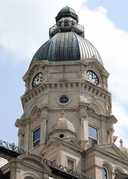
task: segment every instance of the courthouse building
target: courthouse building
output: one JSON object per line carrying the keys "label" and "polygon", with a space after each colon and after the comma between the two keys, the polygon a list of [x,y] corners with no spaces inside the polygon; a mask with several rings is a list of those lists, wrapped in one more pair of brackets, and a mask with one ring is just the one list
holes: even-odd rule
{"label": "courthouse building", "polygon": [[24,113],[21,118],[16,120],[15,125],[18,129],[18,147],[16,153],[16,147],[13,143],[10,151],[6,144],[4,147],[5,142],[1,140],[1,148],[3,147],[4,154],[8,152],[9,158],[7,164],[3,164],[0,170],[1,172],[0,176],[4,178],[19,179],[39,179],[58,178],[101,179],[127,178],[128,170],[128,149],[123,146],[123,142],[121,139],[119,148],[114,144],[117,138],[114,134],[114,129],[113,125],[118,121],[112,113],[111,94],[108,90],[108,81],[109,73],[104,67],[102,58],[97,50],[84,36],[84,27],[78,24],[78,16],[72,8],[67,6],[60,10],[56,17],[56,24],[49,29],[49,40],[42,45],[37,51],[33,57],[28,70],[23,77],[24,83],[25,81],[26,90],[24,94],[21,98]]}

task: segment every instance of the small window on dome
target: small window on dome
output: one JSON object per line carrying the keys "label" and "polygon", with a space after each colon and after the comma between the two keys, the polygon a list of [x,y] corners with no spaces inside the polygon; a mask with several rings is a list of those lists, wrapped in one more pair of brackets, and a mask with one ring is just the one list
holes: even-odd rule
{"label": "small window on dome", "polygon": [[64,96],[63,96],[59,99],[60,103],[67,103],[69,101],[68,97]]}
{"label": "small window on dome", "polygon": [[64,134],[60,134],[59,136],[60,138],[64,138]]}

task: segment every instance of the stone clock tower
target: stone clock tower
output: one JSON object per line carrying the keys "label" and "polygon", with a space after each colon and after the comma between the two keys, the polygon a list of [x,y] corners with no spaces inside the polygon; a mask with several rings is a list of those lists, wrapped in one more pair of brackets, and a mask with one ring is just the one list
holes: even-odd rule
{"label": "stone clock tower", "polygon": [[42,45],[37,51],[32,59],[28,70],[23,77],[26,87],[25,93],[21,98],[23,108],[24,112],[20,119],[16,120],[15,126],[19,128],[18,134],[19,140],[18,146],[30,152],[37,154],[63,165],[69,167],[74,170],[85,174],[97,179],[106,178],[113,179],[118,170],[126,172],[122,162],[119,167],[120,161],[125,158],[120,150],[116,147],[114,143],[117,137],[113,136],[114,130],[113,125],[118,121],[111,113],[112,109],[111,100],[111,93],[108,92],[108,81],[107,81],[109,74],[103,65],[103,62],[100,55],[97,50],[84,36],[84,27],[78,24],[78,17],[76,13],[72,8],[65,7],[56,15],[56,24],[49,29],[49,40]]}

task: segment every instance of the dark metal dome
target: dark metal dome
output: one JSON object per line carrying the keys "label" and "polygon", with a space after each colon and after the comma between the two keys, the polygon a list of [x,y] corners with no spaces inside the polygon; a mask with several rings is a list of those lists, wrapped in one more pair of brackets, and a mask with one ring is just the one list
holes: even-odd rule
{"label": "dark metal dome", "polygon": [[56,17],[56,22],[63,17],[71,17],[74,18],[78,23],[78,17],[74,9],[71,8],[67,6],[63,8],[58,12],[58,13]]}
{"label": "dark metal dome", "polygon": [[102,59],[101,59],[100,55],[96,49],[88,40],[84,38],[84,27],[78,24],[78,17],[73,9],[67,6],[66,6],[59,12],[56,18],[56,24],[49,29],[49,33],[50,39],[45,43],[41,46],[35,54],[30,64],[30,67],[35,60],[41,61],[43,60],[54,61],[74,61],[82,59],[92,58],[95,56],[99,62],[103,65]]}
{"label": "dark metal dome", "polygon": [[91,58],[94,56],[96,57],[99,62],[103,65],[102,59],[101,59],[100,55],[94,46],[86,39],[80,36],[74,32],[65,32],[61,33],[58,33],[53,36],[53,37],[40,47],[38,51],[35,54],[32,60],[30,66],[34,61],[36,58],[39,62],[41,60],[56,61],[74,61],[79,60],[85,58]]}

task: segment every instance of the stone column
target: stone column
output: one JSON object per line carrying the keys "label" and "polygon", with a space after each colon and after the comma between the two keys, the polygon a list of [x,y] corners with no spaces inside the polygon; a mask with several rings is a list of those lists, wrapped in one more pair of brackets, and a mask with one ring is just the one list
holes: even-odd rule
{"label": "stone column", "polygon": [[82,115],[81,118],[81,144],[84,149],[85,150],[86,150],[88,141],[88,115],[86,114],[87,115]]}
{"label": "stone column", "polygon": [[41,133],[40,140],[40,144],[43,145],[46,143],[46,139],[47,129],[46,122],[47,124],[47,111],[45,110],[43,110],[41,114],[42,121],[41,126],[41,131],[40,135]]}
{"label": "stone column", "polygon": [[18,135],[19,138],[18,143],[18,147],[21,148],[22,148],[22,135],[20,135],[22,134]]}
{"label": "stone column", "polygon": [[19,127],[18,135],[18,139],[19,137],[18,142],[18,147],[21,148],[22,148],[23,144],[23,140],[22,142],[23,137],[23,133],[20,129]]}
{"label": "stone column", "polygon": [[14,158],[9,162],[10,164],[10,171],[11,169],[10,179],[16,179],[16,168],[15,159]]}
{"label": "stone column", "polygon": [[114,143],[113,136],[114,131],[113,127],[108,129],[109,135],[109,143]]}
{"label": "stone column", "polygon": [[41,130],[40,143],[41,145],[45,144],[46,140],[46,119],[43,119],[41,125]]}

